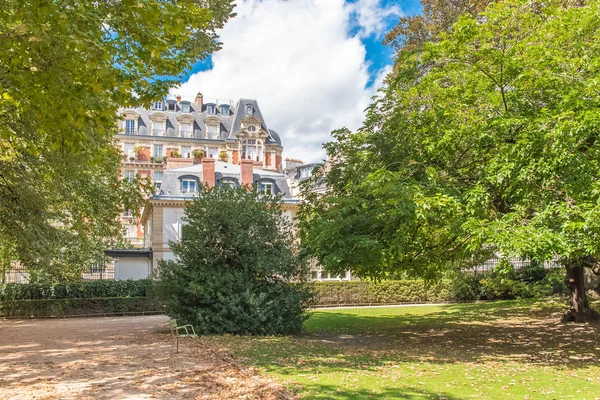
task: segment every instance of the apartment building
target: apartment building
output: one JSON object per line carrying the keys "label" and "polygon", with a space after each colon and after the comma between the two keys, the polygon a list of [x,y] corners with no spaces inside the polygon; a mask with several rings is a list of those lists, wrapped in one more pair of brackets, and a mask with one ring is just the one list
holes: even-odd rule
{"label": "apartment building", "polygon": [[[157,101],[149,108],[125,108],[118,110],[121,117],[118,123],[118,133],[115,137],[117,146],[123,153],[122,173],[124,178],[133,180],[137,176],[151,179],[158,194],[161,190],[166,169],[191,166],[206,158],[237,165],[243,160],[251,160],[254,167],[267,171],[282,172],[282,146],[280,136],[267,126],[256,99],[240,99],[236,102],[221,100],[205,100],[202,93],[198,93],[193,102],[184,100],[179,96],[175,99]],[[140,247],[144,245],[144,235],[142,227],[132,209],[123,212],[122,221],[126,232],[125,236],[133,246]]]}

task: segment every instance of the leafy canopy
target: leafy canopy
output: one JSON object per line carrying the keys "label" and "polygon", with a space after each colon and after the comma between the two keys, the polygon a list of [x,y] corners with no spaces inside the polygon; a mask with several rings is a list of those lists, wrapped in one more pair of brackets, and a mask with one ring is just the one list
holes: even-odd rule
{"label": "leafy canopy", "polygon": [[78,276],[82,265],[105,246],[115,244],[121,232],[117,214],[125,209],[139,209],[142,199],[138,183],[130,184],[119,179],[120,156],[113,145],[117,107],[149,103],[164,96],[170,87],[179,82],[182,74],[193,62],[220,48],[215,31],[222,27],[232,13],[231,0],[210,0],[84,1],[62,0],[46,1],[6,0],[0,8],[0,262],[0,272],[16,261],[27,266],[41,277],[65,278]]}
{"label": "leafy canopy", "polygon": [[242,188],[234,189],[225,185],[212,189],[205,187],[196,199],[186,205],[181,241],[169,243],[176,257],[176,261],[160,261],[159,266],[158,291],[168,315],[186,323],[193,324],[197,331],[202,333],[267,334],[283,334],[299,332],[306,317],[305,311],[311,294],[301,283],[307,275],[306,265],[296,252],[294,243],[295,239],[290,219],[282,214],[279,198],[262,195]]}
{"label": "leafy canopy", "polygon": [[[305,190],[309,200],[302,210],[302,246],[333,272],[350,268],[359,276],[384,277],[399,271],[431,279],[449,268],[462,267],[498,251],[507,256],[528,256],[540,261],[559,256],[571,260],[590,259],[600,250],[600,143],[598,139],[600,122],[600,1],[594,0],[581,7],[568,7],[557,1],[539,2],[513,0],[491,5],[480,16],[463,15],[449,32],[416,53],[400,52],[396,61],[395,73],[370,109],[363,127],[356,134],[344,129],[334,132],[334,141],[325,146],[331,161],[327,168],[321,168]],[[307,191],[321,181],[329,190],[324,196]]]}

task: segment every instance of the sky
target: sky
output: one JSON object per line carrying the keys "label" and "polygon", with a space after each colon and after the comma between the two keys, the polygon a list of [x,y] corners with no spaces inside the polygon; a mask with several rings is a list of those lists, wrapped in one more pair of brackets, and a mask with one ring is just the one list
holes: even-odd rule
{"label": "sky", "polygon": [[209,57],[195,64],[180,86],[171,90],[172,95],[180,94],[184,99],[193,100],[197,92],[202,92],[205,100],[236,101],[240,98],[256,99],[268,127],[279,133],[284,149],[284,157],[300,159],[306,162],[319,162],[326,157],[321,145],[331,139],[331,130],[346,127],[354,131],[362,124],[365,110],[391,68],[393,51],[381,43],[386,32],[395,25],[401,15],[413,15],[421,10],[417,0],[238,0],[235,11],[238,15],[229,21],[219,33],[222,49]]}

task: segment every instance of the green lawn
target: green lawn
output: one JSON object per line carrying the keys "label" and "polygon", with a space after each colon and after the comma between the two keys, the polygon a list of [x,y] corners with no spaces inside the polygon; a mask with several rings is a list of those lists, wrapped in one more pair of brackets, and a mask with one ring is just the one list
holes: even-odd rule
{"label": "green lawn", "polygon": [[232,354],[246,366],[254,366],[304,399],[455,399],[472,398],[495,399],[600,399],[600,327],[596,325],[563,325],[558,323],[564,305],[549,301],[520,300],[478,304],[382,308],[344,309],[316,311],[306,323],[304,334],[294,337],[212,337],[206,339]]}

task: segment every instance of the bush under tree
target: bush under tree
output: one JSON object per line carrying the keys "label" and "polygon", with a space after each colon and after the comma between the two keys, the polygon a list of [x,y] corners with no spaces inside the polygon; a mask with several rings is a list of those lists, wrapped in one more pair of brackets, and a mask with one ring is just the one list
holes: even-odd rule
{"label": "bush under tree", "polygon": [[307,315],[306,310],[312,297],[309,288],[302,283],[308,272],[302,258],[295,253],[294,237],[291,221],[283,215],[278,198],[259,194],[241,188],[237,189],[226,187],[204,188],[198,197],[186,205],[182,237],[179,242],[171,242],[171,247],[177,259],[159,262],[159,278],[157,284],[157,293],[166,308],[167,314],[182,323],[192,324],[198,333],[205,334],[215,333],[252,334],[287,334],[299,332]]}

